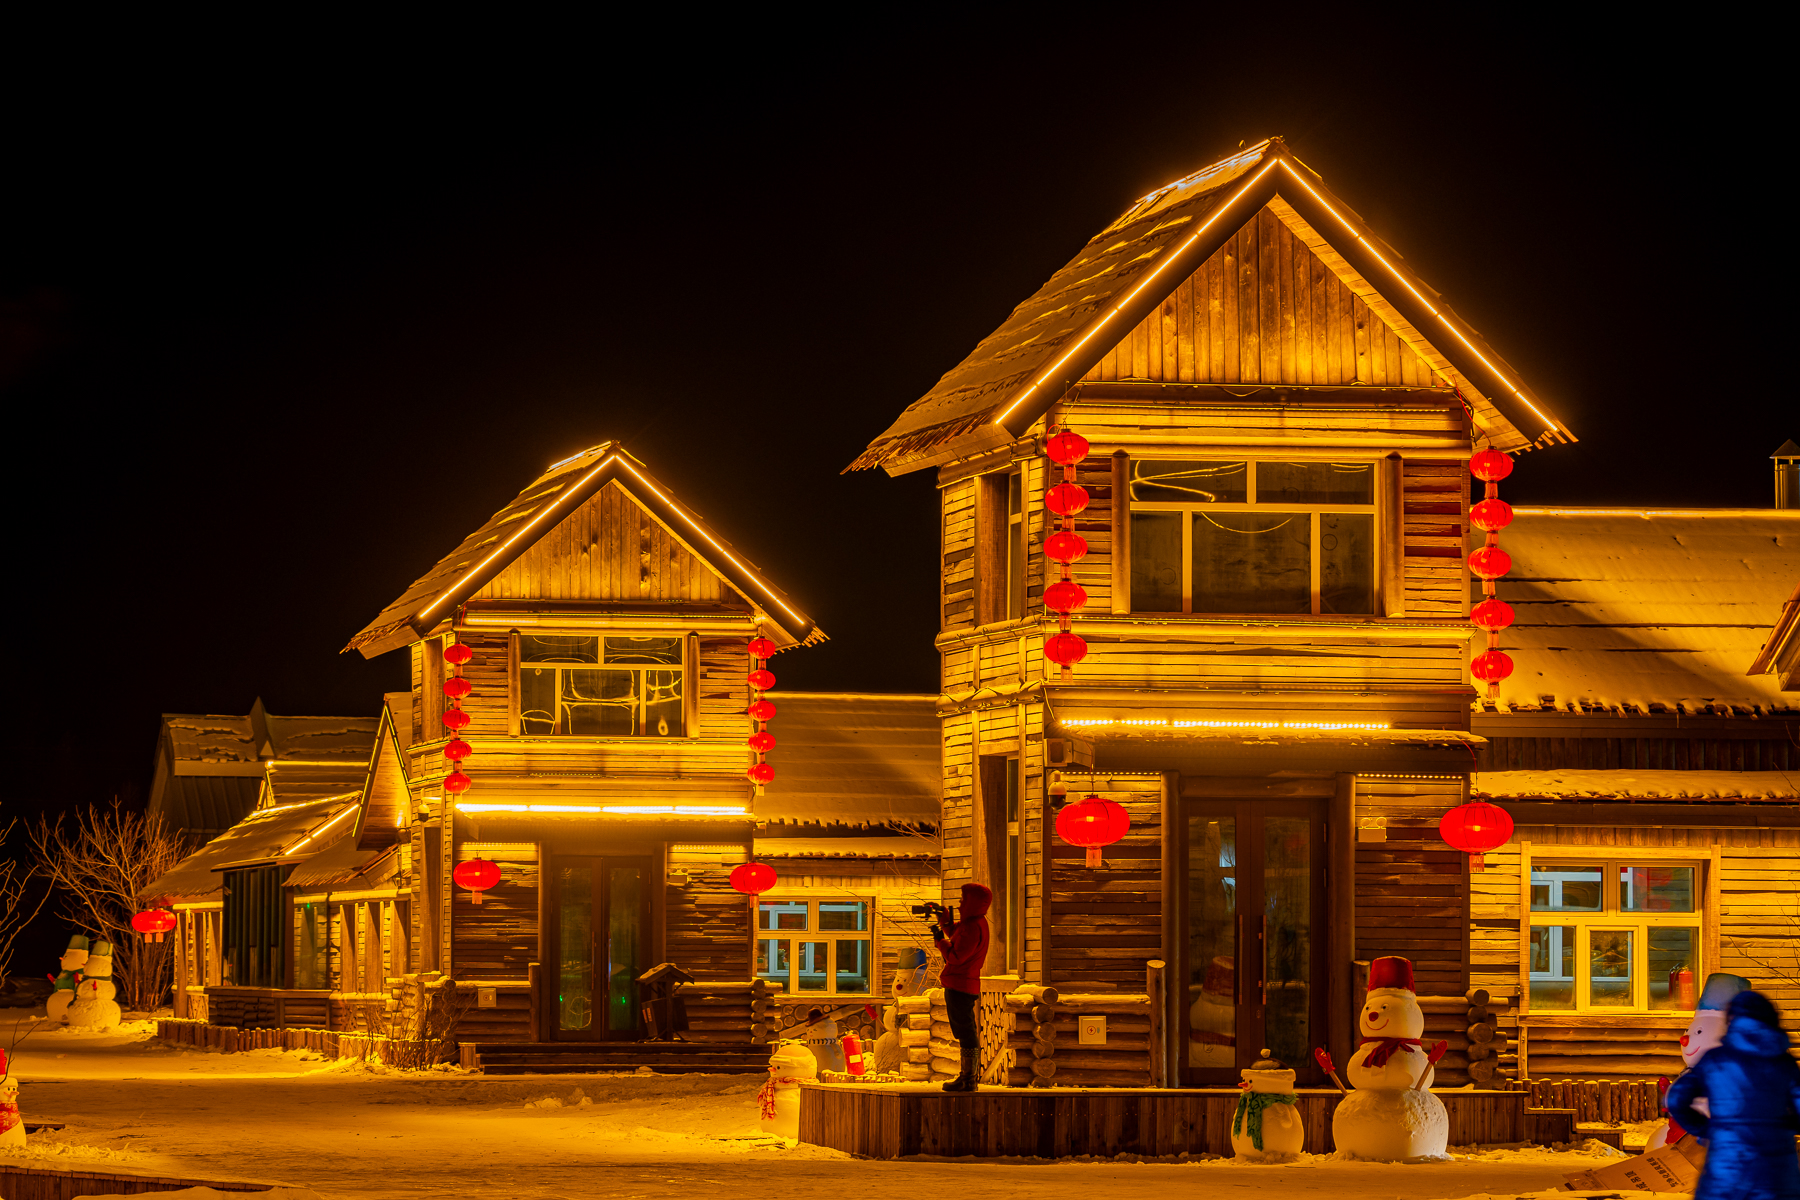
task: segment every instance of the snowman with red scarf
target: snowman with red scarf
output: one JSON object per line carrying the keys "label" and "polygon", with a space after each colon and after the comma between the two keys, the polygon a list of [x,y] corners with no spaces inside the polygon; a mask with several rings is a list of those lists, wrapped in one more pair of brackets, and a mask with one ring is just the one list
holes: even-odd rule
{"label": "snowman with red scarf", "polygon": [[1429,1047],[1422,1042],[1424,1019],[1414,988],[1412,963],[1403,957],[1383,957],[1371,962],[1367,996],[1359,1017],[1361,1042],[1344,1070],[1352,1089],[1340,1102],[1333,1117],[1333,1137],[1338,1152],[1359,1159],[1394,1161],[1444,1159],[1448,1138],[1448,1114],[1442,1102],[1429,1090],[1434,1078],[1434,1065],[1447,1047],[1441,1041]]}

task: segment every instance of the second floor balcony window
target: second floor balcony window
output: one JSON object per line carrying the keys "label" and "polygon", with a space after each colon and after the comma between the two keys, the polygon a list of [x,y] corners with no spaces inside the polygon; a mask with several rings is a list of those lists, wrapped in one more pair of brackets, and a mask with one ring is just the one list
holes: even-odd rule
{"label": "second floor balcony window", "polygon": [[685,737],[683,638],[556,635],[521,635],[519,665],[520,733],[527,735],[561,735],[603,737]]}
{"label": "second floor balcony window", "polygon": [[1375,612],[1375,468],[1372,462],[1135,459],[1130,463],[1131,607],[1134,612],[1369,615]]}

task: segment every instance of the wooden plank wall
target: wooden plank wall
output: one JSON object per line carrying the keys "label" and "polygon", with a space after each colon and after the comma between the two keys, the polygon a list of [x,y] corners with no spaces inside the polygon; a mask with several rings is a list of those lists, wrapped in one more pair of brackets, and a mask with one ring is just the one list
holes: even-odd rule
{"label": "wooden plank wall", "polygon": [[1467,858],[1441,841],[1437,826],[1443,813],[1464,799],[1467,777],[1393,776],[1364,775],[1356,778],[1357,818],[1386,817],[1387,841],[1356,843],[1356,960],[1365,961],[1392,954],[1413,960],[1416,990],[1422,995],[1459,996],[1469,989]]}
{"label": "wooden plank wall", "polygon": [[753,979],[752,936],[753,900],[729,887],[729,869],[747,858],[743,847],[708,847],[670,851],[669,870],[686,872],[686,884],[665,886],[665,952],[667,960],[690,972],[698,981],[743,982]]}
{"label": "wooden plank wall", "polygon": [[682,601],[725,601],[738,599],[718,576],[674,538],[615,481],[607,485],[559,522],[476,594],[479,599]]}
{"label": "wooden plank wall", "polygon": [[1103,868],[1086,868],[1083,850],[1052,839],[1047,983],[1066,991],[1139,993],[1143,989],[1148,961],[1162,957],[1162,814],[1164,779],[1160,774],[1101,774],[1070,784],[1070,799],[1093,793],[1123,805],[1132,821],[1125,839],[1105,850]]}
{"label": "wooden plank wall", "polygon": [[1567,737],[1489,737],[1488,745],[1478,749],[1480,771],[1574,769],[1777,771],[1800,770],[1800,746],[1787,738],[1621,737],[1575,736]]}
{"label": "wooden plank wall", "polygon": [[501,882],[485,893],[481,905],[473,904],[468,893],[456,888],[451,901],[455,978],[464,981],[525,981],[529,963],[541,960],[538,939],[538,915],[540,872],[538,851],[534,845],[463,842],[457,849],[457,862],[483,857],[495,862],[501,870]]}
{"label": "wooden plank wall", "polygon": [[1446,386],[1411,348],[1266,207],[1248,222],[1092,368],[1084,380],[1107,381],[1131,379],[1189,383],[1369,384],[1395,386]]}
{"label": "wooden plank wall", "polygon": [[1464,565],[1470,478],[1464,460],[1405,458],[1402,465],[1403,575],[1406,615],[1417,617],[1455,618],[1469,611],[1469,576]]}
{"label": "wooden plank wall", "polygon": [[941,584],[940,617],[944,629],[972,627],[975,622],[975,513],[976,481],[967,478],[940,490],[941,515],[940,538]]}

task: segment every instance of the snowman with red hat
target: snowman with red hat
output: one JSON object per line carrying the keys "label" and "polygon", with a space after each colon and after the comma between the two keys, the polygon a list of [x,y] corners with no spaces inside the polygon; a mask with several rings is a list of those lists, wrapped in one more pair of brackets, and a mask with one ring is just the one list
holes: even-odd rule
{"label": "snowman with red hat", "polygon": [[1430,1091],[1435,1065],[1447,1046],[1441,1041],[1429,1047],[1423,1043],[1424,1018],[1414,988],[1412,962],[1401,957],[1382,957],[1371,962],[1367,996],[1358,1020],[1362,1040],[1344,1071],[1353,1089],[1340,1102],[1333,1117],[1333,1137],[1338,1152],[1360,1159],[1398,1161],[1445,1158],[1448,1137],[1448,1114],[1442,1102]]}

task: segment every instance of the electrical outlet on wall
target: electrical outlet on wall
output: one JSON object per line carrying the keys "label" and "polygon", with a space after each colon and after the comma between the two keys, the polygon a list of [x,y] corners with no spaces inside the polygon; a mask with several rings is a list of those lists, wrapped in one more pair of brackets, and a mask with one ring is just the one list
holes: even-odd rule
{"label": "electrical outlet on wall", "polygon": [[1078,1045],[1104,1045],[1107,1039],[1106,1028],[1107,1019],[1105,1015],[1086,1015],[1078,1017]]}

